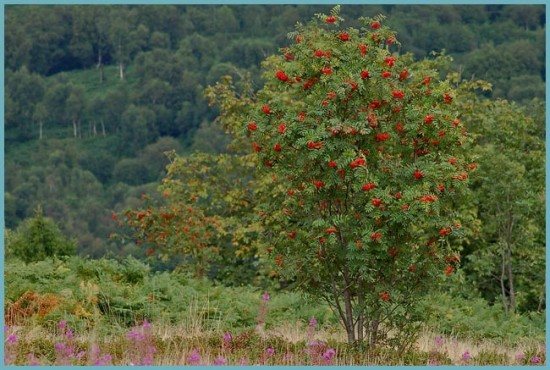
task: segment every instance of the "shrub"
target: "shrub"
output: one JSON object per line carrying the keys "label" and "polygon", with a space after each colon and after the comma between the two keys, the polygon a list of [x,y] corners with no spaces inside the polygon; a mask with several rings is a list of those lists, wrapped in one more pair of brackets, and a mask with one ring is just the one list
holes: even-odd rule
{"label": "shrub", "polygon": [[48,257],[74,255],[76,251],[76,242],[64,236],[58,227],[52,219],[44,217],[42,209],[40,207],[36,209],[34,217],[24,221],[9,238],[6,243],[7,257],[13,256],[19,258],[27,263],[31,262],[44,260]]}

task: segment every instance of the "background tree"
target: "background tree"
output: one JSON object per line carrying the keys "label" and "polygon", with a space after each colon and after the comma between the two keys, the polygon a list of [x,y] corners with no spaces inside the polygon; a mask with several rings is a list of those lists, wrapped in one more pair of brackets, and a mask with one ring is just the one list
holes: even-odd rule
{"label": "background tree", "polygon": [[463,110],[468,116],[467,121],[477,139],[474,151],[479,159],[479,170],[473,181],[474,198],[483,233],[477,233],[465,251],[467,261],[464,266],[470,280],[477,282],[478,288],[489,301],[502,304],[506,312],[529,309],[534,310],[540,309],[543,301],[544,251],[544,180],[543,168],[544,156],[543,125],[527,115],[515,104],[500,100],[493,101],[481,100],[470,94]]}
{"label": "background tree", "polygon": [[9,242],[6,246],[6,253],[8,258],[12,256],[22,259],[26,263],[43,260],[49,257],[74,255],[76,250],[76,242],[65,237],[61,232],[53,220],[45,217],[41,208],[36,208],[34,217],[27,220],[18,227],[8,240]]}

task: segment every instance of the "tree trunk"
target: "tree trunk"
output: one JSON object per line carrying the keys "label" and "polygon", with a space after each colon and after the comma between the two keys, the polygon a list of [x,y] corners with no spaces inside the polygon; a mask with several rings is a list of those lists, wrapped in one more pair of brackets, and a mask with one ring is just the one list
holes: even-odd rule
{"label": "tree trunk", "polygon": [[43,136],[43,121],[41,120],[39,120],[39,140],[42,140]]}
{"label": "tree trunk", "polygon": [[373,320],[371,323],[370,333],[369,344],[371,347],[375,345],[377,341],[377,337],[378,331],[379,322],[378,319],[373,319]]}
{"label": "tree trunk", "polygon": [[96,121],[94,119],[93,123],[92,132],[93,132],[93,136],[96,137],[97,135]]}
{"label": "tree trunk", "polygon": [[509,293],[509,297],[510,311],[513,313],[515,310],[516,306],[515,291],[514,284],[514,280],[512,268],[512,264],[511,251],[509,245],[507,247],[507,273],[508,281]]}
{"label": "tree trunk", "polygon": [[105,138],[106,135],[106,132],[104,123],[103,119],[100,119],[100,121],[102,129],[102,134]]}
{"label": "tree trunk", "polygon": [[124,65],[121,61],[119,64],[119,75],[121,80],[124,80]]}
{"label": "tree trunk", "polygon": [[506,314],[508,314],[508,303],[506,293],[505,285],[504,278],[505,280],[506,263],[505,258],[505,254],[504,250],[501,250],[501,274],[500,279],[502,298],[503,304],[505,311]]}
{"label": "tree trunk", "polygon": [[73,128],[73,134],[74,138],[76,138],[78,133],[77,130],[77,124],[76,119],[73,118],[72,122]]}
{"label": "tree trunk", "polygon": [[100,51],[98,54],[98,62],[97,67],[99,70],[99,79],[100,83],[103,83],[104,79],[104,72],[102,60],[102,55]]}
{"label": "tree trunk", "polygon": [[357,338],[359,342],[362,342],[364,339],[364,293],[363,289],[362,282],[360,282],[360,287],[358,293],[358,310],[359,310],[357,322]]}
{"label": "tree trunk", "polygon": [[346,329],[348,337],[348,343],[351,344],[355,342],[355,332],[353,316],[352,298],[350,290],[350,284],[349,273],[347,267],[348,266],[344,266],[344,283],[345,285],[343,293],[344,293],[344,305],[346,320]]}

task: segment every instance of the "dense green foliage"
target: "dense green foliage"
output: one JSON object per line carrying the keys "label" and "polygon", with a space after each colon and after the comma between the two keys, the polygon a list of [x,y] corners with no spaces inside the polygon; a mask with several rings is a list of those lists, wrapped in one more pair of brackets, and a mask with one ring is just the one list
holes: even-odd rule
{"label": "dense green foliage", "polygon": [[[15,259],[6,263],[5,272],[7,318],[14,302],[24,303],[21,296],[28,292],[38,293],[33,300],[27,300],[26,305],[31,311],[38,308],[34,303],[48,297],[57,304],[43,314],[31,317],[35,324],[51,327],[61,319],[66,319],[71,326],[82,332],[93,329],[100,336],[125,332],[128,327],[146,318],[160,324],[179,325],[187,330],[232,330],[237,332],[252,328],[257,324],[262,292],[251,288],[231,288],[213,284],[204,279],[193,279],[188,274],[173,272],[152,272],[148,266],[130,257],[118,262],[106,259],[88,260],[77,257],[72,257],[65,260],[51,259],[27,264]],[[422,305],[433,314],[431,322],[433,330],[466,338],[495,338],[509,343],[526,338],[542,340],[544,336],[544,316],[533,314],[531,318],[520,316],[504,316],[501,310],[489,307],[484,299],[462,300],[446,295],[429,296]],[[285,292],[271,295],[265,320],[267,328],[277,327],[283,323],[307,322],[314,315],[322,328],[334,327],[336,318],[325,304],[296,293]]]}
{"label": "dense green foliage", "polygon": [[[50,294],[56,297],[57,305],[43,315],[34,317],[42,326],[66,318],[72,326],[83,329],[102,324],[108,334],[117,327],[122,330],[146,318],[158,324],[180,325],[189,328],[193,325],[209,330],[213,329],[220,330],[250,329],[256,325],[262,292],[249,287],[239,287],[231,288],[215,285],[205,279],[193,279],[187,273],[169,272],[152,272],[149,266],[131,257],[127,257],[119,262],[109,259],[91,260],[74,257],[63,260],[53,259],[27,264],[15,259],[5,265],[5,273],[7,316],[11,317],[9,308],[16,301],[27,292],[39,293],[35,301]],[[266,326],[274,326],[285,322],[308,321],[313,315],[322,323],[329,325],[334,324],[334,318],[328,307],[296,293],[287,292],[272,296],[266,321]],[[34,307],[26,301],[26,307]],[[22,317],[13,319],[18,322]]]}
{"label": "dense green foliage", "polygon": [[6,256],[19,258],[26,262],[40,261],[49,257],[74,255],[76,251],[76,241],[70,240],[63,235],[53,220],[44,216],[41,207],[36,209],[34,217],[28,219],[21,223],[13,233],[11,231],[6,238]]}

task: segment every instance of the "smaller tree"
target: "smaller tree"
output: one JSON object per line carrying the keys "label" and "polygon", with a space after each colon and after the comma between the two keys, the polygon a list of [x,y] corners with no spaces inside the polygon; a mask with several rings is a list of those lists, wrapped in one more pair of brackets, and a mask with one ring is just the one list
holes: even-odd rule
{"label": "smaller tree", "polygon": [[34,217],[26,220],[16,229],[15,233],[10,233],[10,237],[6,241],[6,257],[14,256],[21,259],[27,263],[43,260],[48,257],[59,256],[74,255],[76,251],[76,242],[68,238],[62,234],[59,228],[53,220],[44,216],[42,208],[38,207],[35,211]]}

